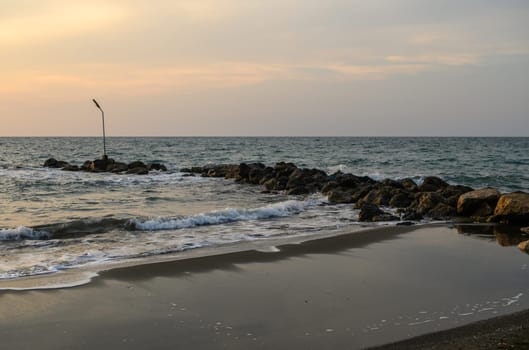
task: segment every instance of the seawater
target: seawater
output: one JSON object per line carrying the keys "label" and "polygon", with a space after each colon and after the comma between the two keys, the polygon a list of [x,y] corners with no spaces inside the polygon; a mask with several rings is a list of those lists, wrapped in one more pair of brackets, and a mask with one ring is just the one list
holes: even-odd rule
{"label": "seawater", "polygon": [[306,197],[261,193],[261,187],[238,184],[231,180],[184,176],[179,169],[190,166],[223,163],[258,162],[272,165],[279,161],[292,162],[301,167],[315,167],[331,173],[339,170],[378,179],[411,177],[419,184],[424,176],[436,175],[453,184],[467,185],[476,188],[491,186],[506,192],[522,190],[529,191],[529,138],[328,138],[314,137],[298,138],[208,137],[142,138],[107,138],[107,154],[116,160],[128,162],[135,160],[165,163],[168,168],[168,172],[153,172],[145,176],[70,172],[41,168],[44,161],[51,157],[79,164],[99,157],[102,147],[101,138],[0,138],[0,279],[11,279],[164,254],[173,254],[189,250],[284,237],[312,236],[344,229],[359,229],[365,225],[357,222],[357,212],[349,205],[329,205],[324,197],[318,194]]}

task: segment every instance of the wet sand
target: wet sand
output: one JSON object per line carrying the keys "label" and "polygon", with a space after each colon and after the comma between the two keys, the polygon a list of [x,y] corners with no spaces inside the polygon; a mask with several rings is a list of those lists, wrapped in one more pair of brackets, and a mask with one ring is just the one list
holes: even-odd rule
{"label": "wet sand", "polygon": [[283,246],[276,252],[248,251],[179,261],[129,267],[107,271],[85,286],[54,290],[22,291],[0,291],[0,336],[2,347],[17,349],[91,349],[95,348],[130,349],[243,349],[254,348],[277,349],[356,349],[398,341],[500,315],[505,315],[529,308],[529,285],[528,256],[521,253],[514,247],[503,247],[488,238],[474,238],[458,234],[456,229],[430,226],[421,228],[393,227]]}

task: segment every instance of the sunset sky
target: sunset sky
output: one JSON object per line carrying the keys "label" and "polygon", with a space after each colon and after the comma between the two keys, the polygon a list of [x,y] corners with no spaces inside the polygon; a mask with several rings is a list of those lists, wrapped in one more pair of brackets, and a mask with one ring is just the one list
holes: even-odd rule
{"label": "sunset sky", "polygon": [[0,0],[0,96],[1,136],[87,136],[100,134],[100,115],[90,99],[98,98],[106,112],[107,134],[111,136],[198,136],[295,135],[349,136],[452,135],[529,136],[529,1],[525,0],[302,0],[107,0],[103,1],[51,0]]}

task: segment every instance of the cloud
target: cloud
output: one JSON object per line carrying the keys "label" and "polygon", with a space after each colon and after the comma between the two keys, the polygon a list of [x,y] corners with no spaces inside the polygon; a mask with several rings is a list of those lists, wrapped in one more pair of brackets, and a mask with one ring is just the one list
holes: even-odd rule
{"label": "cloud", "polygon": [[4,18],[0,21],[0,47],[26,45],[33,43],[74,36],[83,33],[103,30],[110,25],[113,24],[127,16],[127,11],[122,7],[115,4],[76,2],[58,4],[52,1],[45,9],[37,12],[29,12],[15,16]]}
{"label": "cloud", "polygon": [[428,55],[406,56],[402,56],[394,55],[385,57],[386,61],[394,63],[419,64],[430,65],[445,65],[452,66],[473,65],[479,63],[479,56],[475,54],[447,54],[443,55]]}

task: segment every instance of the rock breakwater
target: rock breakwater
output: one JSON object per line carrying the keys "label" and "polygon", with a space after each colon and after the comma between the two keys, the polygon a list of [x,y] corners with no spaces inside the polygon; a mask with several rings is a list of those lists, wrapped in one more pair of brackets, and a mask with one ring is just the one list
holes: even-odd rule
{"label": "rock breakwater", "polygon": [[140,161],[136,161],[129,163],[119,162],[109,158],[96,159],[96,160],[84,162],[81,166],[71,164],[68,162],[60,160],[56,160],[55,158],[49,158],[43,165],[44,167],[61,169],[64,171],[77,171],[94,172],[98,173],[102,172],[115,173],[121,173],[141,175],[148,174],[150,170],[164,171],[168,171],[165,165],[158,163],[149,163],[147,164]]}
{"label": "rock breakwater", "polygon": [[328,174],[322,170],[311,168],[300,168],[292,163],[280,162],[271,167],[260,163],[222,164],[180,169],[183,172],[208,177],[218,177],[233,179],[237,182],[263,186],[263,192],[276,192],[283,191],[288,195],[302,195],[320,192],[327,196],[330,203],[354,204],[355,208],[360,209],[359,221],[393,221],[399,218],[381,209],[381,207],[395,208],[402,221],[414,221],[426,218],[437,220],[448,220],[456,218],[463,218],[477,222],[494,222],[510,224],[529,224],[529,193],[517,192],[502,194],[494,188],[476,189],[466,186],[449,184],[439,177],[429,176],[418,186],[410,177],[398,180],[388,179],[377,181],[371,178],[338,171],[332,174]]}

